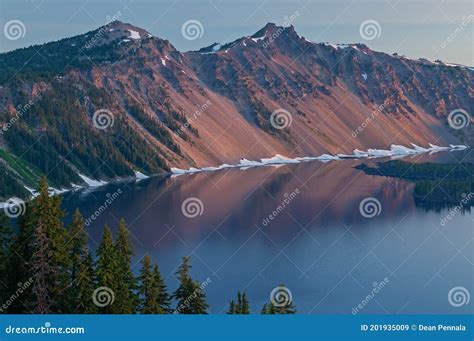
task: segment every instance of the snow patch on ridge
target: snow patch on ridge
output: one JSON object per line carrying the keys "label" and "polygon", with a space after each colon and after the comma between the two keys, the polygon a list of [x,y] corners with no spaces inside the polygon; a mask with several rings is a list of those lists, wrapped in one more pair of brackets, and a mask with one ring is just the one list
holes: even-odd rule
{"label": "snow patch on ridge", "polygon": [[141,38],[140,33],[137,31],[136,31],[129,29],[130,35],[128,38],[137,40]]}
{"label": "snow patch on ridge", "polygon": [[149,178],[150,177],[146,175],[139,171],[134,171],[136,179],[139,180],[141,180]]}
{"label": "snow patch on ridge", "polygon": [[107,182],[99,180],[95,180],[88,177],[82,174],[78,174],[85,183],[90,187],[96,187],[101,186],[107,184]]}

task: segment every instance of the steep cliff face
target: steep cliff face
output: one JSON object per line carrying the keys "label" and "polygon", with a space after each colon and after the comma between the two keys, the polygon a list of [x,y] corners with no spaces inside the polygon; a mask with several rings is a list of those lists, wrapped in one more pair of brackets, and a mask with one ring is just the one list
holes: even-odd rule
{"label": "steep cliff face", "polygon": [[[58,187],[82,183],[81,173],[93,178],[108,179],[132,175],[135,169],[149,174],[165,171],[172,167],[206,166],[280,154],[292,157],[329,153],[350,153],[355,148],[387,148],[390,144],[465,143],[472,141],[472,126],[458,130],[448,127],[447,116],[453,110],[474,108],[473,69],[405,58],[372,51],[363,44],[337,45],[310,42],[298,35],[292,27],[279,27],[269,23],[255,34],[224,45],[217,44],[197,51],[181,53],[167,41],[154,37],[143,29],[120,22],[113,22],[90,33],[0,55],[0,119],[4,124],[0,137],[1,157],[0,166],[16,186],[30,185],[40,173],[47,174]],[[2,190],[0,196],[5,197],[11,190]],[[26,167],[28,175],[20,170]]]}

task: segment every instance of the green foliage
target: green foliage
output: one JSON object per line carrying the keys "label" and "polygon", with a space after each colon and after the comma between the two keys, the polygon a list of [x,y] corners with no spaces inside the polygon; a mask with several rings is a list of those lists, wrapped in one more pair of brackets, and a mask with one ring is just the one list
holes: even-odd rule
{"label": "green foliage", "polygon": [[139,278],[140,283],[139,292],[142,298],[142,302],[140,308],[140,312],[144,314],[164,314],[170,312],[170,297],[167,291],[166,285],[162,279],[157,265],[154,265],[152,270],[151,257],[146,254],[142,261],[142,266]]}
{"label": "green foliage", "polygon": [[[451,207],[455,205],[459,205],[468,194],[474,192],[474,164],[468,163],[445,164],[431,163],[423,163],[417,164],[396,160],[379,163],[374,167],[363,164],[356,167],[368,174],[393,177],[405,179],[415,182],[415,187],[413,193],[416,204],[426,208],[438,210],[444,207]],[[474,205],[474,200],[467,200],[463,205],[463,209],[467,210]]]}
{"label": "green foliage", "polygon": [[100,28],[83,35],[64,39],[54,42],[19,49],[9,52],[0,54],[0,85],[18,81],[29,80],[37,81],[50,80],[54,77],[62,75],[73,69],[86,70],[92,68],[93,66],[112,62],[121,58],[125,53],[113,43],[101,45],[101,46],[88,44],[90,40],[100,29]]}
{"label": "green foliage", "polygon": [[[176,274],[180,283],[172,296],[168,294],[166,285],[157,266],[147,254],[143,259],[139,276],[135,278],[131,268],[133,248],[125,221],[121,219],[115,243],[109,226],[105,226],[102,239],[96,251],[96,261],[95,266],[87,245],[88,237],[83,218],[78,209],[74,212],[71,223],[66,231],[61,220],[65,214],[60,208],[60,198],[49,196],[47,178],[41,178],[39,185],[39,196],[27,204],[25,214],[19,218],[17,232],[13,233],[5,216],[0,216],[0,299],[12,302],[7,308],[0,307],[0,313],[55,313],[60,314],[67,313],[80,314],[84,313],[131,314],[139,312],[145,314],[207,314],[208,306],[204,292],[206,285],[210,280],[200,283],[192,279],[189,273],[191,266],[189,257],[183,257],[183,261]],[[228,314],[250,314],[249,303],[245,293],[238,292],[236,303],[232,300]],[[270,304],[265,306],[264,313],[283,314],[295,313],[294,305],[290,304],[284,307],[275,307]],[[107,287],[112,293],[112,298],[103,306],[98,306],[104,302],[95,293],[101,287]],[[170,309],[172,299],[176,300],[176,309]]]}
{"label": "green foliage", "polygon": [[[134,117],[141,126],[149,132],[152,136],[165,145],[173,151],[181,155],[181,152],[179,146],[175,144],[169,132],[161,122],[156,119],[151,117],[144,112],[137,104],[131,104],[128,108],[129,113]],[[171,121],[166,121],[165,124],[171,124]]]}
{"label": "green foliage", "polygon": [[97,310],[91,299],[94,288],[94,272],[92,258],[89,252],[87,244],[88,238],[87,232],[84,225],[84,221],[82,216],[77,209],[73,215],[73,219],[69,229],[69,236],[68,241],[70,258],[69,279],[70,283],[66,295],[66,308],[69,313],[93,313]]}
{"label": "green foliage", "polygon": [[193,281],[189,274],[189,271],[191,267],[189,257],[183,257],[183,260],[176,274],[180,283],[173,295],[173,297],[177,302],[176,312],[182,314],[207,314],[208,305],[206,302],[206,298],[202,286],[199,282]]}
{"label": "green foliage", "polygon": [[[2,213],[0,213],[0,302],[5,302],[7,299],[8,281],[7,283],[8,269],[7,265],[9,254],[9,250],[11,246],[12,238],[12,231],[9,222],[8,218]],[[2,311],[0,305],[0,312]]]}
{"label": "green foliage", "polygon": [[250,311],[249,302],[246,296],[246,293],[241,294],[240,291],[237,293],[237,297],[236,301],[232,300],[230,301],[229,308],[227,313],[230,314],[250,314]]}
{"label": "green foliage", "polygon": [[277,129],[272,125],[272,121],[271,116],[273,112],[267,108],[264,104],[257,100],[252,97],[250,101],[251,114],[255,121],[258,127],[264,131],[281,139],[289,143],[294,143],[290,133],[290,129],[289,126],[282,129]]}
{"label": "green foliage", "polygon": [[282,306],[277,306],[272,303],[268,303],[263,305],[261,312],[261,314],[296,314],[296,309],[294,304],[292,303]]}
{"label": "green foliage", "polygon": [[[18,283],[31,283],[33,280],[31,269],[31,264],[27,261],[32,259],[33,253],[33,249],[30,243],[34,228],[33,223],[33,214],[32,203],[27,203],[25,214],[19,217],[18,226],[19,231],[13,235],[12,241],[8,253],[6,268],[6,273],[7,277],[3,279],[8,288],[5,293],[7,297],[14,297],[18,289]],[[12,301],[11,305],[7,309],[8,313],[16,314],[26,312],[30,312],[35,306],[31,284],[24,290],[19,298]]]}
{"label": "green foliage", "polygon": [[[112,234],[109,227],[105,226],[102,239],[96,252],[97,256],[96,274],[98,287],[105,287],[109,288],[115,293],[116,279],[115,277],[118,265],[116,251],[114,247]],[[113,313],[115,312],[113,304],[100,308],[99,311],[103,313]]]}
{"label": "green foliage", "polygon": [[[35,99],[31,109],[25,112],[20,119],[11,128],[4,132],[3,136],[11,153],[0,148],[0,156],[14,171],[5,171],[9,179],[0,179],[0,196],[14,195],[26,197],[28,193],[22,187],[21,183],[31,186],[41,174],[46,174],[51,179],[53,187],[70,187],[71,183],[80,184],[84,181],[77,175],[78,171],[91,177],[103,179],[132,176],[134,167],[152,174],[168,169],[166,163],[152,145],[143,138],[130,126],[124,113],[112,109],[114,105],[111,96],[104,90],[96,88],[93,84],[85,81],[79,84],[68,82],[53,81],[50,85],[50,89]],[[91,121],[94,111],[101,108],[111,108],[115,123],[106,130],[95,129]],[[179,151],[165,128],[161,127],[160,141],[166,144],[173,150]],[[0,163],[0,170],[7,168]],[[84,96],[88,99],[87,103],[83,101]],[[85,115],[86,108],[89,112]]]}
{"label": "green foliage", "polygon": [[46,178],[42,177],[40,181],[39,186],[39,196],[33,201],[33,236],[31,243],[33,252],[32,261],[32,275],[35,281],[33,288],[36,300],[36,312],[41,313],[48,313],[52,312],[61,313],[65,311],[64,293],[69,284],[68,279],[67,272],[69,264],[69,256],[67,246],[67,234],[65,229],[61,220],[64,215],[60,207],[61,201],[59,196],[50,197],[48,191],[48,184]]}
{"label": "green foliage", "polygon": [[26,185],[33,188],[37,185],[38,181],[42,174],[40,170],[32,164],[27,162],[20,157],[14,155],[5,150],[0,149],[0,158],[2,158],[14,172],[18,174]]}
{"label": "green foliage", "polygon": [[166,285],[158,269],[158,266],[155,264],[153,268],[152,275],[152,279],[153,291],[157,293],[157,303],[159,310],[165,313],[170,313],[171,311],[170,307],[171,297],[168,293]]}
{"label": "green foliage", "polygon": [[133,291],[136,289],[136,281],[131,269],[131,261],[133,254],[133,247],[129,238],[129,233],[125,223],[124,218],[120,220],[118,234],[114,247],[117,262],[115,272],[115,298],[114,307],[118,312],[130,314],[135,312],[138,302],[138,298]]}
{"label": "green foliage", "polygon": [[13,173],[4,163],[0,162],[0,172],[2,175],[0,178],[0,199],[6,200],[11,197],[20,197],[24,199],[28,198],[30,194],[23,186],[22,181],[17,174]]}

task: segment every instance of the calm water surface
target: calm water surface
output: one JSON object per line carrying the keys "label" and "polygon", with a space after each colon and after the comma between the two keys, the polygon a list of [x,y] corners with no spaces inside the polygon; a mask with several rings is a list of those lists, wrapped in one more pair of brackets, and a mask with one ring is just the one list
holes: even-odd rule
{"label": "calm water surface", "polygon": [[[386,281],[386,285],[363,306],[360,313],[474,313],[473,302],[460,307],[454,307],[448,303],[448,292],[453,287],[462,286],[474,295],[474,213],[456,214],[444,227],[440,222],[449,212],[449,208],[438,212],[416,207],[412,195],[413,183],[391,178],[368,176],[353,168],[361,161],[346,160],[327,163],[315,162],[293,165],[232,170],[164,178],[152,178],[136,182],[121,183],[65,195],[63,205],[69,212],[78,206],[85,217],[92,215],[110,194],[120,189],[122,193],[89,227],[91,248],[96,248],[106,222],[114,231],[123,216],[129,224],[135,248],[134,271],[139,271],[141,257],[147,252],[157,261],[171,291],[178,286],[174,274],[183,256],[190,255],[192,259],[192,276],[201,281],[212,279],[206,290],[211,313],[223,313],[238,290],[246,291],[250,299],[252,312],[259,312],[274,287],[283,284],[289,288],[299,313],[339,313],[348,314],[372,292],[375,284]],[[375,197],[381,204],[380,215],[367,219],[360,214],[359,203],[366,197]],[[203,204],[202,214],[190,219],[182,214],[182,202],[191,197],[199,198]],[[268,223],[263,222],[290,195],[289,203]],[[461,158],[448,154],[436,156],[436,161],[443,162]],[[415,162],[433,160],[434,156],[424,156],[411,160]]]}

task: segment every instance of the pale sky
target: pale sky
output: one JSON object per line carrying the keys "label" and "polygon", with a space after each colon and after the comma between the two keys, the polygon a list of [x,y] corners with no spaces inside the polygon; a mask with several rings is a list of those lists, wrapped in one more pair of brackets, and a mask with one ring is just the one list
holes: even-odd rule
{"label": "pale sky", "polygon": [[[431,60],[440,59],[446,62],[474,65],[474,0],[468,0],[239,0],[90,0],[0,0],[0,51],[6,51],[84,33],[105,24],[108,17],[119,15],[120,20],[144,28],[154,35],[169,40],[180,51],[196,49],[218,42],[225,43],[242,36],[253,34],[268,22],[274,22],[281,25],[287,17],[295,16],[293,23],[297,32],[311,41],[339,43],[364,43],[373,49],[390,53],[397,52],[412,58],[424,57]],[[188,40],[182,35],[181,26],[188,20],[198,20],[203,27],[202,36],[194,40]],[[380,25],[380,32],[374,40],[364,40],[359,31],[360,25],[367,20],[374,20]],[[24,25],[24,35],[15,40],[6,39],[5,26],[10,20],[20,20]]]}

